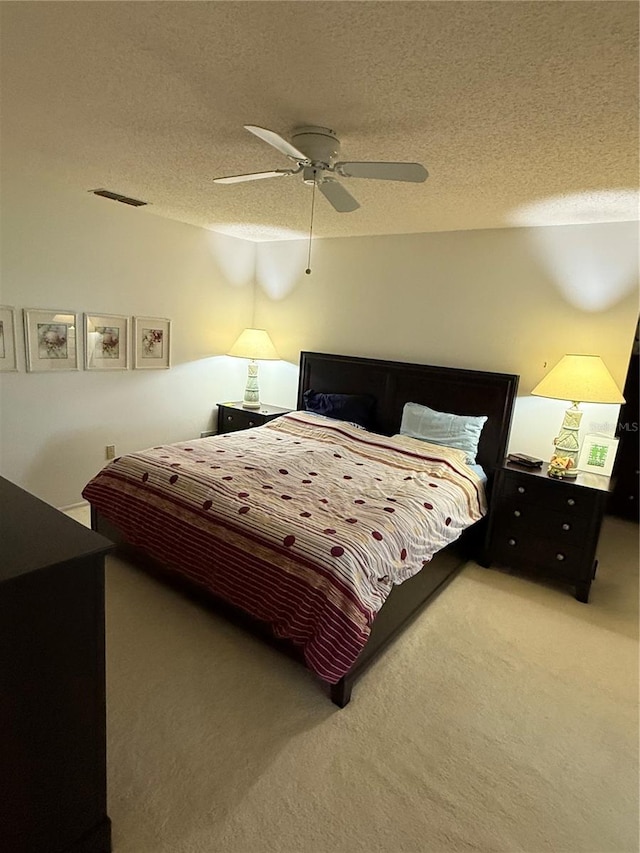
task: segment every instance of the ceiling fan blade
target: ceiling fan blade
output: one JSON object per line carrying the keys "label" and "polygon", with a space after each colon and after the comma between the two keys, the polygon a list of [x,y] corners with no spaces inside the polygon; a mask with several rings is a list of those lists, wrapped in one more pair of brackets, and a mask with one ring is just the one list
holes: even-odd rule
{"label": "ceiling fan blade", "polygon": [[288,157],[294,160],[306,160],[307,158],[305,154],[301,152],[290,143],[275,132],[258,126],[248,125],[243,126],[249,131],[277,149]]}
{"label": "ceiling fan blade", "polygon": [[356,200],[345,188],[342,184],[332,179],[325,179],[317,183],[318,188],[334,208],[339,212],[351,212],[359,208],[360,204]]}
{"label": "ceiling fan blade", "polygon": [[423,182],[428,177],[428,173],[424,166],[418,163],[386,162],[340,162],[335,164],[334,170],[344,177],[350,177],[413,182]]}
{"label": "ceiling fan blade", "polygon": [[262,172],[214,178],[212,182],[223,184],[229,184],[257,180],[274,177],[285,176],[298,173],[301,170],[273,170],[275,171]]}

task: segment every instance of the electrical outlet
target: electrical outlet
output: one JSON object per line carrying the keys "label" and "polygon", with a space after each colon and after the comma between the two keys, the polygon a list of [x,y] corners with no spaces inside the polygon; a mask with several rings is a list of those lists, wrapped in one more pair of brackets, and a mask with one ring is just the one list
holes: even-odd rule
{"label": "electrical outlet", "polygon": [[108,459],[114,459],[116,455],[116,450],[115,445],[106,445],[105,450],[105,458]]}

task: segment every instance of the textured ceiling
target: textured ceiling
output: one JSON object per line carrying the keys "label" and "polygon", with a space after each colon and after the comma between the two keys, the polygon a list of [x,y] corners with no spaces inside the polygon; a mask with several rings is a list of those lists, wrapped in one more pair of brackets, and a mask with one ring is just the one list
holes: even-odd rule
{"label": "textured ceiling", "polygon": [[347,178],[343,182],[363,206],[353,213],[338,214],[319,195],[314,226],[315,236],[350,236],[637,219],[638,159],[638,3],[630,2],[299,2],[2,2],[2,149],[5,160],[52,171],[79,192],[102,187],[150,202],[139,215],[155,214],[255,240],[290,238],[308,233],[312,191],[297,176],[225,186],[211,183],[216,176],[289,167],[291,161],[242,128],[244,124],[259,124],[289,138],[296,125],[311,124],[333,127],[342,141],[341,160],[415,160],[427,166],[431,177],[421,185]]}

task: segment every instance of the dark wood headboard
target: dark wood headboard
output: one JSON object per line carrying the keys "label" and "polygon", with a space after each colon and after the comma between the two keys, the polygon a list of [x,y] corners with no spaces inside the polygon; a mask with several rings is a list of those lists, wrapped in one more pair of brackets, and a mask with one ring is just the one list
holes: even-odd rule
{"label": "dark wood headboard", "polygon": [[517,375],[373,359],[312,352],[301,352],[297,405],[298,409],[303,409],[303,393],[309,389],[327,393],[371,394],[376,398],[375,431],[388,436],[399,432],[404,404],[409,401],[422,404],[439,411],[463,415],[488,415],[488,420],[482,431],[477,460],[488,474],[496,465],[501,463],[506,453],[513,409],[519,379]]}

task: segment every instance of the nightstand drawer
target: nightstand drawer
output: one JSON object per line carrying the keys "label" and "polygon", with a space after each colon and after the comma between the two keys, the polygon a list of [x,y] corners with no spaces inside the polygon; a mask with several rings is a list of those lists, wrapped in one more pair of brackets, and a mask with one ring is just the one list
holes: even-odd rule
{"label": "nightstand drawer", "polygon": [[501,507],[501,511],[496,523],[496,534],[506,530],[521,534],[526,531],[530,536],[538,536],[551,538],[559,543],[568,543],[580,546],[588,534],[589,526],[589,517],[576,515],[570,511],[562,512],[553,512],[530,503],[514,501]]}
{"label": "nightstand drawer", "polygon": [[591,565],[585,564],[583,547],[550,539],[546,539],[508,528],[503,528],[495,532],[492,557],[496,563],[515,568],[527,568],[563,578],[577,580],[583,576],[590,577]]}
{"label": "nightstand drawer", "polygon": [[517,505],[534,504],[539,507],[553,511],[568,513],[572,515],[589,515],[593,504],[591,496],[583,489],[565,482],[561,482],[528,476],[524,477],[518,473],[508,472],[504,479],[499,501],[501,508],[507,505],[517,507]]}
{"label": "nightstand drawer", "polygon": [[224,427],[224,432],[230,432],[254,427],[264,423],[264,419],[256,417],[255,414],[249,411],[238,410],[234,410],[225,407],[222,416],[222,424]]}

